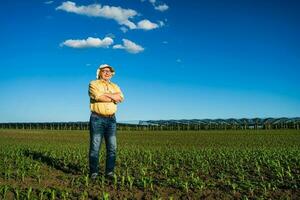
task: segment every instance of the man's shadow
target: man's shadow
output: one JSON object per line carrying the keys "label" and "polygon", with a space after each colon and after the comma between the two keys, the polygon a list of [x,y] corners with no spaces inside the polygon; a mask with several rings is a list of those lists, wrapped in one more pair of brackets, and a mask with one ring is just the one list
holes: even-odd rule
{"label": "man's shadow", "polygon": [[73,163],[69,162],[64,162],[64,159],[62,158],[55,158],[50,155],[47,154],[47,152],[41,152],[34,150],[28,149],[24,149],[23,151],[23,155],[32,159],[43,163],[58,170],[60,170],[66,173],[74,174],[75,175],[82,174],[83,172],[83,166],[77,165]]}

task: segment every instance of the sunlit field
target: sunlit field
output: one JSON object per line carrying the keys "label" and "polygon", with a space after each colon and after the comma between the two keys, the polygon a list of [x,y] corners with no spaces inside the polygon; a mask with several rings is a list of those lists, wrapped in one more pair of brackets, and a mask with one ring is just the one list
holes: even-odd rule
{"label": "sunlit field", "polygon": [[[255,199],[259,198],[284,199],[300,199],[300,130],[275,130],[205,131],[192,132],[188,131],[175,132],[169,131],[146,131],[118,132],[118,154],[116,166],[116,173],[113,180],[107,180],[102,175],[95,182],[90,180],[88,174],[88,153],[89,135],[87,131],[11,130],[0,130],[0,199],[7,199],[235,199]],[[100,163],[100,174],[103,175],[105,163],[105,146],[103,142]]]}

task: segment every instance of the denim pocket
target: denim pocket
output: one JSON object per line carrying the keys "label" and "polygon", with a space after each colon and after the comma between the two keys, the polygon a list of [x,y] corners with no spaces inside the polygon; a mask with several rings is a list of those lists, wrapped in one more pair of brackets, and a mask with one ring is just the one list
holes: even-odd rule
{"label": "denim pocket", "polygon": [[112,122],[116,123],[116,116],[114,115],[115,116],[111,117]]}

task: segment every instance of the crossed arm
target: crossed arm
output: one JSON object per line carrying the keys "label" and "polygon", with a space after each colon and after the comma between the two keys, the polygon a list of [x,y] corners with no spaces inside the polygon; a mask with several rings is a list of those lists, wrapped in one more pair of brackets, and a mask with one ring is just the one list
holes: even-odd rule
{"label": "crossed arm", "polygon": [[96,101],[105,102],[111,102],[118,103],[122,102],[123,99],[119,92],[115,93],[105,93],[100,96],[99,96],[95,99]]}
{"label": "crossed arm", "polygon": [[100,93],[97,89],[97,88],[94,84],[90,84],[89,87],[89,94],[92,99],[98,102],[108,102],[119,103],[123,101],[123,96],[121,92],[111,93]]}

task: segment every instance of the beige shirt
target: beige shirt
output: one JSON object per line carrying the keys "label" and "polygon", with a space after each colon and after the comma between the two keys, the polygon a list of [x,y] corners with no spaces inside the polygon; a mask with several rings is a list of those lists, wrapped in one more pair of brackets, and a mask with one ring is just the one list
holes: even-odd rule
{"label": "beige shirt", "polygon": [[119,92],[122,98],[124,99],[124,96],[120,88],[115,84],[111,82],[105,82],[104,80],[98,79],[99,80],[94,80],[90,82],[89,87],[90,104],[90,108],[91,112],[94,112],[103,115],[110,115],[114,114],[117,110],[117,106],[118,105],[113,102],[101,102],[94,100],[105,93],[114,93]]}

